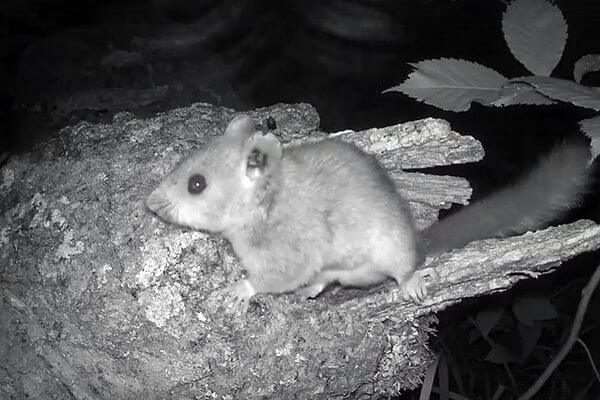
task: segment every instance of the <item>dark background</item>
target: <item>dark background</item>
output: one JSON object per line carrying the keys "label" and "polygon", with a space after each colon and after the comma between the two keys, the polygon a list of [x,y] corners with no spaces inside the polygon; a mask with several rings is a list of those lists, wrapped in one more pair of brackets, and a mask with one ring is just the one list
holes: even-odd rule
{"label": "dark background", "polygon": [[[410,62],[442,57],[466,59],[486,65],[511,78],[529,73],[514,59],[505,44],[501,30],[504,2],[488,0],[423,0],[419,1],[375,0],[244,1],[176,0],[117,1],[83,0],[4,0],[1,5],[0,90],[1,123],[0,162],[4,163],[8,154],[29,150],[38,141],[79,120],[110,121],[115,111],[130,110],[142,116],[202,101],[245,110],[280,102],[310,102],[321,115],[321,128],[326,131],[375,127],[433,116],[447,119],[456,131],[474,136],[482,142],[487,153],[484,161],[475,165],[447,168],[434,171],[466,176],[474,183],[475,199],[519,176],[555,144],[566,138],[580,137],[577,122],[595,113],[564,104],[541,107],[486,108],[476,104],[466,113],[445,112],[396,93],[381,94],[383,90],[403,81],[411,71]],[[525,284],[511,293],[456,307],[441,314],[439,351],[472,351],[473,364],[455,363],[458,369],[490,367],[484,359],[485,343],[478,350],[454,335],[470,315],[491,304],[509,304],[511,297],[524,293],[563,294],[553,302],[565,320],[539,339],[554,353],[566,334],[582,288],[595,266],[596,254],[576,258],[577,268],[565,268],[549,277]],[[570,28],[564,56],[552,76],[572,80],[573,63],[583,55],[600,53],[600,0],[557,1]],[[64,102],[74,94],[114,88],[147,89],[168,85],[168,92],[157,101],[140,106],[108,101],[104,106],[76,107]],[[568,393],[574,394],[593,377],[589,361],[582,349],[574,348],[563,373]],[[585,340],[596,360],[600,364],[599,316],[588,318]],[[541,361],[515,367],[517,388],[527,387],[540,372]],[[599,220],[598,196],[593,189],[581,208],[565,219],[584,217]],[[119,49],[140,56],[124,66],[105,65],[102,60]],[[582,83],[598,86],[600,74],[590,72]],[[497,381],[515,386],[499,367]],[[598,313],[598,297],[587,312]],[[597,382],[588,393],[600,393],[600,386]]]}
{"label": "dark background", "polygon": [[[509,77],[529,74],[511,55],[501,33],[501,18],[505,5],[500,1],[421,0],[412,2],[389,0],[290,1],[132,0],[127,1],[5,0],[1,5],[2,53],[0,99],[3,135],[0,150],[24,151],[39,139],[81,119],[109,121],[113,113],[125,109],[144,116],[201,100],[242,110],[280,102],[310,102],[320,112],[323,130],[361,129],[432,116],[447,118],[455,130],[481,139],[488,155],[477,169],[485,179],[473,177],[475,187],[484,191],[517,175],[561,137],[578,134],[577,121],[595,114],[572,106],[487,108],[475,104],[467,113],[445,112],[396,93],[381,94],[383,90],[404,81],[412,68],[407,63],[439,57],[460,58],[481,63]],[[600,52],[600,2],[594,0],[558,1],[569,26],[569,36],[564,55],[553,76],[572,80],[573,63],[582,55]],[[113,88],[147,89],[168,85],[168,95],[150,105],[135,107],[125,104],[109,104],[92,110],[64,108],[64,100],[74,93]],[[118,49],[140,54],[140,59],[124,67],[104,66],[101,60]],[[596,72],[586,75],[584,84],[598,79]]]}

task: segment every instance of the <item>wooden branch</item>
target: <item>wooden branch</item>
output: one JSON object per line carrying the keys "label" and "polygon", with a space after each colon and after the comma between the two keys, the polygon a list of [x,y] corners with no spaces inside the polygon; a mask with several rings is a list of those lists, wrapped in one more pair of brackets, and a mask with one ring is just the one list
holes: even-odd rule
{"label": "wooden branch", "polygon": [[390,171],[390,174],[396,185],[398,192],[406,199],[410,202],[411,211],[415,221],[417,229],[422,230],[438,220],[438,213],[440,209],[450,208],[453,203],[467,205],[472,192],[472,190],[466,179],[458,177],[448,176],[431,175],[420,173],[409,173],[398,171]]}
{"label": "wooden branch", "polygon": [[[432,358],[426,344],[436,319],[430,313],[466,298],[507,289],[517,281],[545,273],[574,255],[600,247],[599,227],[587,220],[514,238],[481,241],[425,262],[438,269],[443,279],[431,283],[431,297],[421,307],[399,301],[399,290],[391,283],[366,290],[344,289],[309,302],[292,295],[259,295],[244,320],[228,320],[220,310],[226,287],[242,274],[228,243],[215,236],[168,225],[149,214],[142,202],[152,188],[176,162],[222,130],[235,112],[205,104],[197,104],[143,120],[126,113],[117,114],[112,125],[94,125],[82,122],[65,130],[33,153],[11,158],[0,171],[0,285],[2,289],[3,335],[7,348],[1,397],[53,397],[69,399],[126,398],[328,398],[365,393],[393,393],[418,386]],[[381,160],[410,204],[421,228],[434,221],[440,208],[467,202],[471,191],[463,179],[400,172],[398,168],[476,161],[484,155],[476,140],[456,134],[445,121],[429,119],[360,132],[343,131],[333,135],[355,142]],[[326,138],[327,134],[317,131],[319,116],[309,105],[277,105],[250,112],[259,122],[272,115],[278,124],[277,134],[287,143]]]}
{"label": "wooden branch", "polygon": [[384,290],[369,296],[354,298],[342,303],[341,306],[353,309],[370,309],[369,318],[377,320],[384,320],[388,318],[405,318],[437,311],[464,299],[484,294],[507,290],[520,280],[535,278],[554,269],[565,260],[582,253],[594,250],[600,247],[600,226],[591,221],[581,220],[574,223],[530,233],[520,236],[498,239],[491,239],[474,242],[461,249],[443,254],[436,258],[428,258],[422,268],[434,267],[443,278],[441,282],[431,282],[432,296],[420,307],[401,301],[401,294],[399,288],[392,285]]}
{"label": "wooden branch", "polygon": [[334,135],[353,143],[369,153],[376,155],[383,166],[391,171],[401,168],[420,168],[478,161],[483,157],[484,153],[480,143],[471,136],[464,136],[452,131],[448,122],[438,119],[428,118],[422,120],[380,128],[374,128],[359,132],[347,131]]}

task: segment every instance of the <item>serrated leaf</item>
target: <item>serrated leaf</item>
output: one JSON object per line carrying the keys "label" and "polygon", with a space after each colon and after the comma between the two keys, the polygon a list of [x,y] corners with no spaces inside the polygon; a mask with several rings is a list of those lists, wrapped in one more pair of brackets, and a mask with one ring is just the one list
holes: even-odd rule
{"label": "serrated leaf", "polygon": [[497,323],[501,317],[503,312],[503,307],[495,307],[482,310],[477,313],[475,320],[475,325],[480,332],[481,332],[482,336],[487,337],[489,333],[492,329]]}
{"label": "serrated leaf", "polygon": [[388,89],[383,92],[398,91],[425,103],[446,110],[459,112],[468,110],[471,103],[475,101],[488,106],[499,97],[502,85],[508,80],[496,71],[479,64],[463,60],[451,59],[437,59],[435,60],[426,60],[412,65],[415,69],[403,83]]}
{"label": "serrated leaf", "polygon": [[532,326],[535,321],[542,321],[556,318],[557,314],[555,307],[552,304],[547,297],[541,296],[522,296],[516,298],[513,304],[513,311],[518,321],[522,324]]}
{"label": "serrated leaf", "polygon": [[523,105],[547,105],[554,104],[554,101],[540,93],[535,88],[528,84],[516,82],[509,82],[503,86],[500,98],[493,102],[492,104],[496,106]]}
{"label": "serrated leaf", "polygon": [[600,152],[600,116],[591,118],[580,121],[580,127],[582,131],[586,136],[590,138],[591,142],[591,153],[592,157],[590,162],[594,160]]}
{"label": "serrated leaf", "polygon": [[580,83],[582,78],[586,73],[591,72],[600,71],[600,55],[596,54],[582,56],[575,64],[573,73],[574,79],[577,83]]}
{"label": "serrated leaf", "polygon": [[600,92],[598,89],[581,85],[571,81],[549,77],[537,76],[516,78],[510,81],[513,82],[521,81],[530,84],[545,96],[558,100],[571,103],[578,106],[592,109],[598,111],[600,110]]}
{"label": "serrated leaf", "polygon": [[544,76],[550,76],[562,56],[567,37],[567,24],[559,8],[555,5],[543,0],[516,0],[508,5],[502,20],[502,28],[507,45],[515,58],[534,74]]}

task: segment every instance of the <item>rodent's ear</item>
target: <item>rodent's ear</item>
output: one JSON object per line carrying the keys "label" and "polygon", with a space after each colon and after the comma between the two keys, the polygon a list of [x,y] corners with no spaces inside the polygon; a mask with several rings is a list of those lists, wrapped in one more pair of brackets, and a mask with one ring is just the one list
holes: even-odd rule
{"label": "rodent's ear", "polygon": [[261,134],[256,134],[247,141],[244,146],[244,150],[246,155],[246,174],[251,180],[255,180],[262,176],[275,173],[280,170],[282,151],[281,144],[277,138],[272,134],[263,135]]}
{"label": "rodent's ear", "polygon": [[225,131],[226,136],[234,137],[247,138],[256,131],[256,126],[254,120],[249,116],[245,114],[241,114],[233,118],[232,120],[228,125]]}

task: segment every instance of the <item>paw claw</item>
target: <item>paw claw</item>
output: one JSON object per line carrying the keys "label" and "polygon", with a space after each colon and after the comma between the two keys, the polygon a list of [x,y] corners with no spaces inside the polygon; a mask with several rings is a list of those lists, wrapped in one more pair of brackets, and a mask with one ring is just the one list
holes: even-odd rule
{"label": "paw claw", "polygon": [[417,304],[422,304],[427,297],[428,293],[427,288],[423,279],[422,280],[423,275],[419,272],[415,272],[409,279],[401,283],[401,288],[403,295],[403,299],[407,301],[411,301]]}
{"label": "paw claw", "polygon": [[229,289],[229,293],[223,303],[225,313],[234,316],[242,316],[248,311],[250,299],[256,292],[248,280],[242,279],[237,282]]}

